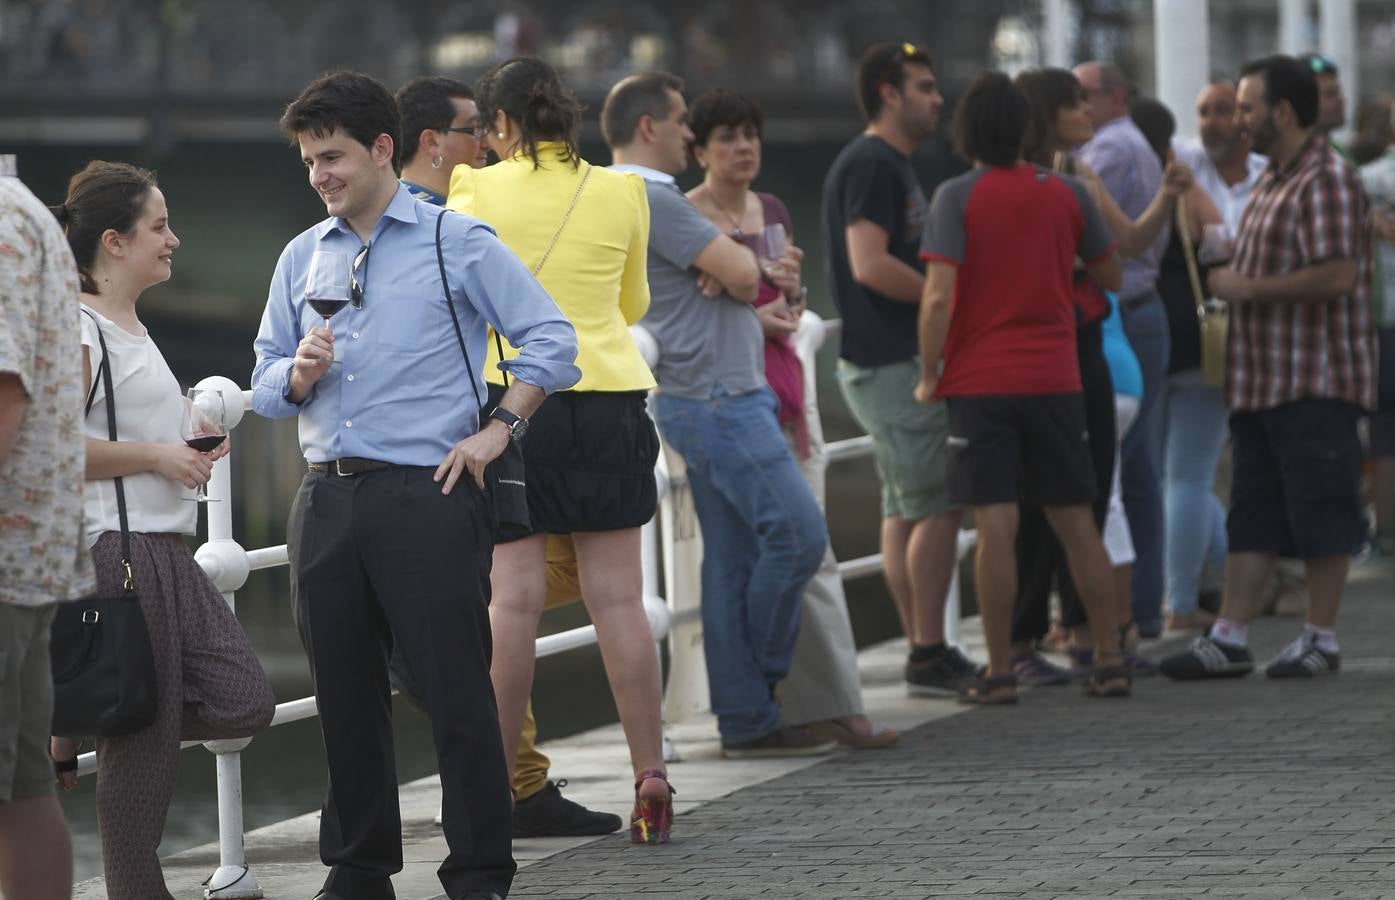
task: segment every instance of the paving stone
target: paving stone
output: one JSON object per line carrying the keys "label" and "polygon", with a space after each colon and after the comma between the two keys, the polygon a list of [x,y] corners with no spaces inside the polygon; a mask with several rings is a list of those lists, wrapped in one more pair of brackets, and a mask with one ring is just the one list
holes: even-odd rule
{"label": "paving stone", "polygon": [[[1357,572],[1338,623],[1346,672],[1310,682],[1274,682],[1258,677],[1201,685],[1141,679],[1129,701],[1093,701],[1068,688],[1025,692],[1018,707],[972,710],[916,728],[892,749],[836,757],[679,815],[670,854],[636,853],[616,841],[597,842],[558,854],[519,871],[514,896],[579,898],[663,895],[687,898],[1006,897],[1371,897],[1395,895],[1395,820],[1388,805],[1395,783],[1389,736],[1395,728],[1395,691],[1390,690],[1389,635],[1395,634],[1394,569]],[[1265,660],[1287,642],[1300,623],[1292,619],[1260,619],[1251,630],[1257,658]]]}

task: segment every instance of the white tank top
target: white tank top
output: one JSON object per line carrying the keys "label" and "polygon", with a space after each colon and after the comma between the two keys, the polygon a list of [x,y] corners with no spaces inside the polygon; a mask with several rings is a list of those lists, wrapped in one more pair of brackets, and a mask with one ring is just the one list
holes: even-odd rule
{"label": "white tank top", "polygon": [[[87,349],[97,396],[83,428],[87,437],[109,441],[105,387],[99,371],[102,353],[96,326],[88,311],[97,318],[111,358],[111,374],[115,395],[118,441],[184,444],[180,432],[184,401],[182,390],[154,341],[147,336],[132,335],[98,312],[83,305],[81,344]],[[193,493],[182,484],[150,471],[123,477],[129,527],[133,533],[195,533],[197,520],[196,504],[185,499]],[[84,507],[88,545],[94,544],[103,532],[120,530],[114,479],[85,482]]]}

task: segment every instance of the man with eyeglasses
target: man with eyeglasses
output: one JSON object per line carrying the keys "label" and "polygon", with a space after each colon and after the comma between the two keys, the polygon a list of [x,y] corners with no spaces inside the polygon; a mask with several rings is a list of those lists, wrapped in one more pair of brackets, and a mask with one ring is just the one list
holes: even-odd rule
{"label": "man with eyeglasses", "polygon": [[957,561],[957,537],[962,514],[948,499],[945,473],[948,420],[943,401],[921,406],[912,397],[920,375],[916,328],[926,269],[918,254],[929,207],[909,156],[934,132],[943,103],[929,55],[908,42],[870,46],[862,58],[856,74],[857,98],[868,127],[842,150],[825,179],[822,212],[828,283],[843,323],[837,378],[849,410],[871,438],[882,488],[880,542],[885,578],[910,645],[904,674],[909,694],[953,696],[978,667],[944,640],[944,609],[948,589]]}
{"label": "man with eyeglasses", "polygon": [[437,76],[426,76],[413,79],[400,88],[395,96],[402,122],[402,181],[415,198],[444,207],[452,171],[461,163],[479,169],[487,164],[488,149],[483,139],[488,127],[481,125],[472,89],[458,80]]}
{"label": "man with eyeglasses", "polygon": [[[415,198],[439,207],[445,206],[451,175],[457,164],[483,169],[488,163],[488,152],[484,137],[487,127],[481,124],[472,88],[458,80],[426,75],[409,81],[394,95],[401,115],[404,140],[401,181]],[[527,708],[515,766],[512,836],[516,838],[555,836],[593,836],[616,832],[625,824],[619,816],[589,809],[561,795],[560,788],[566,783],[549,780],[551,760],[535,746],[537,727],[530,702]],[[548,591],[545,608],[550,609],[581,600],[574,549],[569,535],[552,535],[548,542]],[[393,687],[424,710],[420,688],[398,652],[393,654],[390,670]]]}
{"label": "man with eyeglasses", "polygon": [[[484,467],[501,453],[547,394],[577,382],[575,330],[526,269],[483,222],[416,201],[398,179],[400,120],[395,100],[379,82],[357,72],[337,72],[313,81],[287,109],[280,126],[300,151],[312,187],[324,201],[330,217],[291,240],[278,261],[256,344],[253,408],[267,418],[297,417],[308,471],[293,504],[287,529],[292,605],[309,658],[329,771],[329,788],[321,819],[320,856],[330,870],[320,897],[326,900],[390,900],[390,876],[402,869],[401,831],[390,714],[388,655],[396,647],[419,686],[432,725],[442,781],[444,834],[449,852],[438,873],[449,900],[486,900],[507,895],[516,867],[511,855],[509,786],[490,673],[489,583],[492,551],[492,516],[484,491]],[[306,302],[309,263],[318,250],[352,259],[353,304],[326,326]],[[522,351],[504,365],[514,377],[497,413],[482,423],[476,397],[486,393],[478,367],[468,372],[457,341],[456,319],[474,361],[483,361],[489,325]]]}
{"label": "man with eyeglasses", "polygon": [[[1126,512],[1137,555],[1131,579],[1132,609],[1140,636],[1156,637],[1162,630],[1164,519],[1161,481],[1162,469],[1165,388],[1170,350],[1170,337],[1166,312],[1156,286],[1160,262],[1170,237],[1170,226],[1164,227],[1145,252],[1124,260],[1124,281],[1118,300],[1126,334],[1137,356],[1144,380],[1144,393],[1136,421],[1121,444],[1121,478]],[[1129,85],[1121,69],[1112,63],[1093,61],[1078,65],[1073,71],[1083,88],[1095,137],[1080,150],[1081,158],[1092,168],[1121,210],[1131,221],[1144,212],[1162,184],[1163,170],[1158,158],[1128,114]]]}

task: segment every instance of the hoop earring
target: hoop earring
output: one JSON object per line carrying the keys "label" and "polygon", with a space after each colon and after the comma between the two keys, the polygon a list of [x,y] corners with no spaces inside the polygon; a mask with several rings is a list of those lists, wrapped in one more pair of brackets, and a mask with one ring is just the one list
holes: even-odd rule
{"label": "hoop earring", "polygon": [[505,132],[501,131],[497,133],[498,138],[502,140],[503,139],[505,138]]}
{"label": "hoop earring", "polygon": [[431,163],[433,169],[440,169],[442,165],[443,161],[443,156],[438,155],[433,157]]}

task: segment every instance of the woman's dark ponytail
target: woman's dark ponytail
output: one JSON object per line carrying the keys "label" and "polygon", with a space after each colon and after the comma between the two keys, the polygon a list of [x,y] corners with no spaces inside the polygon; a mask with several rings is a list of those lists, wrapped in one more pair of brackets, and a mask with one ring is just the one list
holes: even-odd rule
{"label": "woman's dark ponytail", "polygon": [[51,208],[64,230],[77,263],[82,291],[91,294],[100,293],[92,274],[102,234],[109,230],[128,235],[136,226],[151,190],[157,186],[156,177],[152,172],[124,163],[97,160],[91,162],[70,180],[66,199],[63,203]]}

